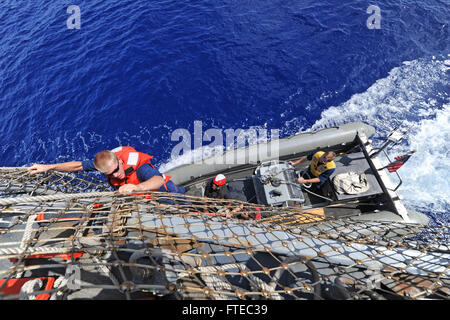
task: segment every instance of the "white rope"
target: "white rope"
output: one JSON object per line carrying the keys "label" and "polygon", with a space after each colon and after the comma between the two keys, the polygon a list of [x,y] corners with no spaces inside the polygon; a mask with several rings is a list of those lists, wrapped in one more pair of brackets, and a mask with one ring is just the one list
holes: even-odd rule
{"label": "white rope", "polygon": [[24,203],[36,202],[40,202],[60,200],[64,200],[77,198],[81,198],[102,197],[111,196],[115,194],[114,192],[92,192],[88,193],[84,193],[64,194],[51,195],[41,196],[26,196],[18,198],[12,198],[0,199],[0,205],[5,206]]}
{"label": "white rope", "polygon": [[21,287],[19,295],[19,300],[35,300],[36,296],[37,295],[33,295],[33,293],[39,290],[43,287],[43,282],[41,279],[37,278],[37,279],[30,280],[28,281]]}
{"label": "white rope", "polygon": [[[28,218],[23,235],[19,248],[19,250],[22,250],[21,254],[25,252],[27,246],[27,242],[32,239],[33,229],[33,225],[35,220],[37,216],[36,214],[31,214]],[[19,272],[16,274],[16,278],[21,278],[23,274],[23,272]]]}
{"label": "white rope", "polygon": [[29,169],[26,167],[0,167],[0,171],[9,171],[13,170],[16,171],[26,171]]}
{"label": "white rope", "polygon": [[21,249],[25,249],[28,241],[32,238],[32,234],[34,230],[33,227],[34,222],[37,216],[37,214],[34,214],[30,215],[27,221],[26,225],[21,242],[19,248]]}
{"label": "white rope", "polygon": [[[205,282],[208,287],[212,288],[217,291],[219,290],[224,291],[222,290],[230,291],[233,289],[229,282],[224,281],[222,276],[215,274],[218,270],[237,269],[241,271],[250,271],[246,265],[240,264],[227,264],[225,265],[215,266],[199,267],[200,272],[206,272],[200,275]],[[268,284],[258,277],[257,277],[252,274],[248,274],[248,277],[252,290],[263,291],[267,291],[270,299],[277,300],[282,300],[282,297],[276,292],[274,292],[275,286],[268,285]],[[220,293],[213,294],[214,298],[220,300],[227,299],[227,296]]]}
{"label": "white rope", "polygon": [[23,253],[31,254],[62,253],[70,252],[72,248],[44,247],[30,247],[25,251],[21,248],[0,248],[0,255],[19,255]]}

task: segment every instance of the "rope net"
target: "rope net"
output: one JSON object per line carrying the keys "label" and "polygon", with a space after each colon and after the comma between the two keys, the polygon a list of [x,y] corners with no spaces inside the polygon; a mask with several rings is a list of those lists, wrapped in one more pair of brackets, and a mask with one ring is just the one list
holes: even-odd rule
{"label": "rope net", "polygon": [[0,299],[214,299],[274,299],[450,299],[448,227],[326,217],[321,209],[279,208],[250,204],[235,200],[222,200],[159,192],[131,195],[120,195],[109,191],[104,182],[86,175],[63,174],[55,172],[30,176],[23,168],[0,170],[1,189],[0,208]]}

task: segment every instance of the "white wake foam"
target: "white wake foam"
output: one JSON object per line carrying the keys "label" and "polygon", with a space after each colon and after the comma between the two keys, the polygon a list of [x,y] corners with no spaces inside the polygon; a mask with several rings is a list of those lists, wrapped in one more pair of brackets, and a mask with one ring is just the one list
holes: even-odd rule
{"label": "white wake foam", "polygon": [[[446,216],[450,208],[449,189],[450,169],[448,164],[449,154],[450,128],[449,124],[450,110],[448,86],[448,75],[449,69],[446,61],[434,59],[430,60],[418,60],[404,62],[402,66],[392,69],[387,77],[377,81],[363,93],[354,95],[346,102],[338,106],[333,106],[322,112],[320,119],[312,126],[311,130],[315,130],[354,121],[362,121],[376,127],[375,144],[397,126],[406,127],[411,127],[404,141],[387,152],[391,159],[412,150],[416,150],[416,154],[398,171],[403,179],[403,183],[399,190],[399,194],[404,198],[405,205],[410,208],[440,215],[435,219],[448,221],[450,217]],[[391,180],[396,181],[394,175]]]}

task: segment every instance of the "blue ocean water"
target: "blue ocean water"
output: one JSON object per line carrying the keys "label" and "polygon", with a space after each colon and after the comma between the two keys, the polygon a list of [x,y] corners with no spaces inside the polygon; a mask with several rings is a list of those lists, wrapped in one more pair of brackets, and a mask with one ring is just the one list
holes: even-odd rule
{"label": "blue ocean water", "polygon": [[[412,126],[404,142],[389,151],[391,158],[416,148],[417,152],[400,171],[405,181],[399,191],[408,207],[428,214],[437,223],[449,223],[449,119],[450,115],[449,58],[449,37],[450,3],[442,0],[414,1],[410,0],[380,1],[343,0],[339,1],[283,0],[264,1],[246,0],[203,1],[183,0],[157,0],[21,1],[5,0],[0,3],[0,105],[2,132],[0,136],[0,166],[15,166],[90,159],[99,151],[122,145],[133,145],[139,150],[152,154],[163,171],[183,163],[185,157],[171,159],[171,151],[178,142],[171,139],[172,132],[180,127],[193,132],[194,121],[202,121],[203,128],[263,128],[280,130],[281,137],[352,121],[363,121],[376,127],[375,145],[396,126]],[[369,29],[366,24],[369,4],[380,7],[381,29]],[[67,29],[66,21],[72,15],[66,11],[70,5],[80,6],[81,29]]]}

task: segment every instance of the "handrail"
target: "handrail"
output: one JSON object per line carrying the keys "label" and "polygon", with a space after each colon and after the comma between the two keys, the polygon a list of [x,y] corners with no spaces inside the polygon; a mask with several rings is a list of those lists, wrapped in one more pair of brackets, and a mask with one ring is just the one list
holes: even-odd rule
{"label": "handrail", "polygon": [[[392,189],[386,188],[389,190],[396,192],[400,186],[401,186],[403,182],[399,174],[398,175],[398,171],[395,171],[396,174],[400,182],[399,183],[395,188],[396,189]],[[388,155],[387,154],[385,150],[382,150],[382,151],[385,155],[389,162],[387,163],[391,163],[392,162]],[[380,171],[384,169],[386,168],[384,167],[383,167],[376,170]]]}

